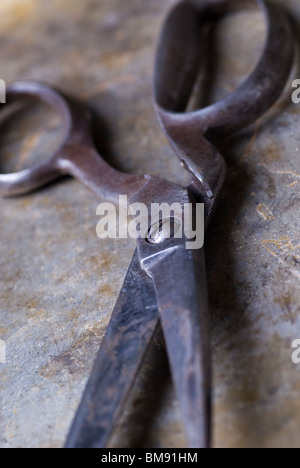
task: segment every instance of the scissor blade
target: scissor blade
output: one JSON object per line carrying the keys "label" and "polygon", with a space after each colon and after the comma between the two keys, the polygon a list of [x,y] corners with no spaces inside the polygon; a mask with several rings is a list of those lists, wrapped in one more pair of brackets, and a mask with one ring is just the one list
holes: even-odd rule
{"label": "scissor blade", "polygon": [[66,444],[66,448],[103,448],[107,446],[115,424],[123,409],[132,386],[142,364],[149,345],[159,323],[159,318],[156,297],[152,280],[141,270],[136,251],[135,253],[112,317],[83,398]]}
{"label": "scissor blade", "polygon": [[153,279],[157,296],[158,305],[171,366],[172,374],[181,408],[183,420],[190,448],[208,448],[210,444],[211,395],[210,384],[211,376],[207,297],[206,288],[204,249],[194,251],[186,250],[182,243],[154,257],[144,264],[146,270]]}

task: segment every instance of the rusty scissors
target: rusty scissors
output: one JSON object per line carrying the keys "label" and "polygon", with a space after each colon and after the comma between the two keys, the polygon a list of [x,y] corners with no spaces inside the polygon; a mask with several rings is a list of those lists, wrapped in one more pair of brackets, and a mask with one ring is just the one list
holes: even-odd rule
{"label": "rusty scissors", "polygon": [[[142,202],[149,207],[153,202],[174,204],[204,202],[206,225],[213,214],[226,174],[225,161],[213,144],[218,139],[229,136],[253,122],[268,110],[282,93],[293,63],[293,42],[290,23],[284,11],[271,1],[257,0],[184,0],[171,10],[164,25],[157,52],[154,86],[155,107],[160,122],[171,144],[190,174],[190,186],[184,188],[155,177],[127,175],[114,170],[97,152],[90,132],[91,114],[86,106],[48,86],[33,82],[16,82],[7,89],[7,104],[23,98],[37,97],[54,107],[64,119],[65,139],[59,150],[46,162],[18,173],[0,175],[0,193],[4,196],[21,195],[32,191],[66,174],[76,177],[98,197],[117,204],[119,195],[127,194],[131,203]],[[117,420],[120,416],[151,341],[161,321],[173,378],[180,406],[189,448],[205,448],[210,446],[211,432],[211,368],[204,249],[194,250],[186,249],[184,238],[158,236],[153,239],[150,235],[152,227],[150,223],[147,234],[137,240],[137,249],[134,255],[93,370],[66,444],[66,448],[101,448],[107,446]],[[259,6],[267,22],[267,38],[263,53],[254,71],[240,87],[222,101],[200,110],[187,111],[187,105],[199,72],[204,27],[232,8],[250,4]]]}

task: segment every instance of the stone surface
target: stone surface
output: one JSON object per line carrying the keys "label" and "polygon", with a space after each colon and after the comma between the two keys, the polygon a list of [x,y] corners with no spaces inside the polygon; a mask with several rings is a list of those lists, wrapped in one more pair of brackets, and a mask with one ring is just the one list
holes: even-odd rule
{"label": "stone surface", "polygon": [[[300,369],[291,362],[291,342],[300,337],[300,257],[299,214],[300,146],[299,135],[300,107],[291,103],[290,83],[281,101],[257,124],[223,143],[220,148],[228,161],[229,173],[220,206],[206,239],[209,291],[211,306],[214,373],[214,447],[298,447],[300,420]],[[102,339],[134,249],[133,241],[99,241],[96,236],[96,209],[98,201],[75,180],[65,180],[29,196],[0,201],[0,339],[6,342],[7,364],[0,364],[0,447],[61,447],[64,441]],[[101,131],[107,143],[106,156],[115,166],[128,172],[156,174],[184,184],[186,176],[160,130],[151,105],[151,85],[155,44],[165,13],[176,1],[115,0],[0,0],[1,78],[9,82],[22,79],[41,80],[58,86],[90,103],[105,123]],[[112,442],[113,447],[182,447],[186,446],[162,340],[158,334]],[[253,11],[235,14],[223,20],[218,28],[214,91],[210,99],[219,99],[234,89],[251,70],[260,54],[265,28],[259,13]],[[45,157],[54,149],[60,136],[59,121],[50,111],[35,105],[11,122],[10,126],[1,127],[1,171],[19,169]],[[297,0],[283,1],[300,21],[300,6]]]}

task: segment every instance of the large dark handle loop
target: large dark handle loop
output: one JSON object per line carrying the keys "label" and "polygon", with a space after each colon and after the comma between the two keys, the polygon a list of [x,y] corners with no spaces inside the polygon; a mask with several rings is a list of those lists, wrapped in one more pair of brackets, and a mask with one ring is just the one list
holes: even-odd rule
{"label": "large dark handle loop", "polygon": [[[206,198],[213,200],[217,195],[224,178],[225,166],[223,159],[209,142],[221,137],[226,137],[252,123],[267,111],[279,97],[286,83],[292,66],[294,49],[292,29],[285,11],[276,4],[263,0],[185,0],[176,6],[168,17],[162,32],[157,54],[154,89],[155,104],[160,121],[175,150],[194,176],[193,183],[197,190],[204,193]],[[185,112],[199,69],[199,62],[201,58],[201,42],[204,24],[212,21],[224,11],[236,6],[249,5],[249,3],[260,7],[265,17],[268,28],[266,44],[262,55],[254,71],[238,89],[223,100],[206,108],[192,112]]]}

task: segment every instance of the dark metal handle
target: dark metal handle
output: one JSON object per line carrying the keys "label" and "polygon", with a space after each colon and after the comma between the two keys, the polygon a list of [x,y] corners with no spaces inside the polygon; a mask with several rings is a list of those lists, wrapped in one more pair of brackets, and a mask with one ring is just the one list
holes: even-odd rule
{"label": "dark metal handle", "polygon": [[50,87],[36,82],[18,82],[7,88],[7,100],[8,104],[23,98],[37,97],[54,107],[62,117],[65,130],[64,142],[56,153],[50,156],[48,160],[36,166],[17,173],[0,175],[0,195],[8,196],[25,194],[33,191],[48,183],[64,175],[71,175],[79,179],[82,183],[99,197],[117,203],[120,192],[129,196],[134,194],[144,185],[147,178],[138,176],[123,174],[112,168],[98,153],[92,140],[91,129],[91,114],[88,108],[82,104],[64,95]]}
{"label": "dark metal handle", "polygon": [[[157,53],[154,89],[155,104],[160,121],[173,147],[188,169],[194,176],[193,183],[197,191],[203,194],[208,201],[217,197],[224,178],[225,164],[219,153],[209,142],[221,137],[226,137],[252,123],[269,109],[279,97],[288,78],[292,64],[294,47],[292,29],[286,14],[278,5],[264,0],[185,0],[177,5],[169,15],[164,26]],[[267,41],[261,58],[253,73],[249,77],[237,90],[223,100],[206,108],[193,112],[185,112],[199,69],[199,62],[201,58],[201,42],[204,25],[212,21],[228,8],[250,4],[258,6],[262,10],[268,26]]]}

